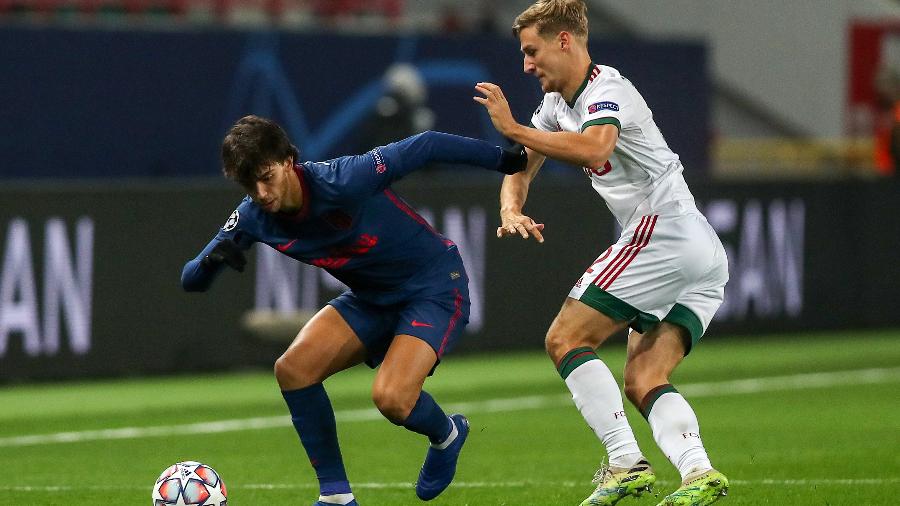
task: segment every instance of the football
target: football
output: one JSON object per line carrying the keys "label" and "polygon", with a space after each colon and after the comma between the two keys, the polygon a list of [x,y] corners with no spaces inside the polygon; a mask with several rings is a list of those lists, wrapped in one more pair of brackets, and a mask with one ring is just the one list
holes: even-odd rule
{"label": "football", "polygon": [[154,484],[152,495],[153,506],[227,506],[227,493],[225,485],[216,471],[208,465],[193,461],[178,462],[164,470]]}

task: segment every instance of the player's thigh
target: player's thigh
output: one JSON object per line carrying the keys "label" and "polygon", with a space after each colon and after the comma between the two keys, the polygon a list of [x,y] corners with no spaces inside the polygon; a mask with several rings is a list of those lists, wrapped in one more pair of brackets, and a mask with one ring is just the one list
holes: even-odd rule
{"label": "player's thigh", "polygon": [[438,360],[433,348],[426,342],[415,336],[402,334],[394,337],[384,359],[378,369],[375,381],[376,385],[392,386],[398,388],[420,390],[425,380],[433,370]]}
{"label": "player's thigh", "polygon": [[433,370],[437,362],[437,356],[432,346],[416,336],[402,334],[395,336],[376,374],[372,389],[373,398],[377,406],[390,418],[399,422],[405,419],[417,401],[425,380]]}
{"label": "player's thigh", "polygon": [[335,373],[363,362],[365,358],[365,348],[362,343],[348,323],[334,307],[328,305],[323,308],[306,324],[276,363],[276,375],[283,387],[298,388],[320,382]]}
{"label": "player's thigh", "polygon": [[461,338],[468,320],[470,306],[466,283],[451,283],[441,288],[437,287],[427,296],[410,300],[398,310],[393,339],[383,358],[373,386],[373,396],[381,408],[381,401],[403,405],[411,409],[420,391],[426,377],[433,373],[445,353],[451,350]]}
{"label": "player's thigh", "polygon": [[557,363],[572,349],[583,347],[597,348],[611,335],[626,328],[628,324],[627,320],[617,319],[579,300],[569,297],[564,302],[559,312],[551,324],[546,337],[546,349],[552,360]]}

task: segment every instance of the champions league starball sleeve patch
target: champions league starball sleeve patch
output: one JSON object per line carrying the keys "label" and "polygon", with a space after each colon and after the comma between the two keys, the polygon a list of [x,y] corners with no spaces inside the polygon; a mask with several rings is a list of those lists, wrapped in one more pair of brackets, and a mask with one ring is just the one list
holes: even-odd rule
{"label": "champions league starball sleeve patch", "polygon": [[380,150],[376,148],[371,152],[373,156],[374,166],[375,171],[379,174],[383,174],[387,169],[383,156],[380,152]]}
{"label": "champions league starball sleeve patch", "polygon": [[233,212],[222,227],[222,230],[227,232],[232,230],[236,227],[238,223],[240,218],[239,212],[236,208]]}
{"label": "champions league starball sleeve patch", "polygon": [[609,101],[603,101],[588,105],[588,114],[592,114],[604,110],[619,111],[619,106],[617,103]]}

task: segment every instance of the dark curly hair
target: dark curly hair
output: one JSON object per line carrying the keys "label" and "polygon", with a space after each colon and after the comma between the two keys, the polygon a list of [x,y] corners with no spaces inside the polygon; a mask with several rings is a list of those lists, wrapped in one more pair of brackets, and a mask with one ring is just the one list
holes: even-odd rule
{"label": "dark curly hair", "polygon": [[221,154],[223,163],[223,172],[226,177],[245,186],[254,184],[260,169],[275,163],[282,162],[290,158],[295,162],[299,161],[299,151],[290,141],[285,131],[274,121],[250,114],[238,120],[228,131],[223,141]]}

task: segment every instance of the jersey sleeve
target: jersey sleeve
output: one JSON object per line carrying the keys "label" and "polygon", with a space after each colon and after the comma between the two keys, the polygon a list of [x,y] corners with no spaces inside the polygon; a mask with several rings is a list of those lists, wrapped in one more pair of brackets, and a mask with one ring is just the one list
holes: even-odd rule
{"label": "jersey sleeve", "polygon": [[187,262],[183,268],[181,279],[182,286],[185,291],[206,291],[225,266],[221,265],[211,268],[204,264],[203,260],[215,247],[219,243],[226,240],[230,240],[234,242],[244,251],[248,250],[256,240],[248,233],[246,224],[249,198],[244,200],[232,213],[213,238],[194,259]]}
{"label": "jersey sleeve", "polygon": [[580,128],[582,132],[590,126],[606,124],[614,124],[620,132],[628,123],[629,114],[632,108],[632,100],[625,84],[616,80],[610,80],[599,85],[586,90],[585,99],[582,103],[583,110],[579,112],[582,118],[582,124]]}
{"label": "jersey sleeve", "polygon": [[387,145],[378,147],[362,155],[344,157],[331,161],[331,170],[326,178],[328,190],[334,192],[334,198],[354,199],[381,192],[394,182],[414,171],[433,163],[463,164],[483,167],[488,169],[499,170],[503,151],[500,147],[481,140],[439,132],[427,131]]}
{"label": "jersey sleeve", "polygon": [[541,101],[538,105],[532,116],[531,122],[531,126],[543,131],[556,131],[556,119],[553,115],[553,113],[555,106],[553,97],[549,94],[545,94]]}
{"label": "jersey sleeve", "polygon": [[377,147],[366,153],[358,155],[340,157],[326,162],[319,162],[314,164],[318,170],[317,172],[323,183],[318,189],[329,200],[345,202],[361,199],[378,192],[380,188],[388,186],[394,180],[403,176],[389,169],[382,151],[385,147]]}

